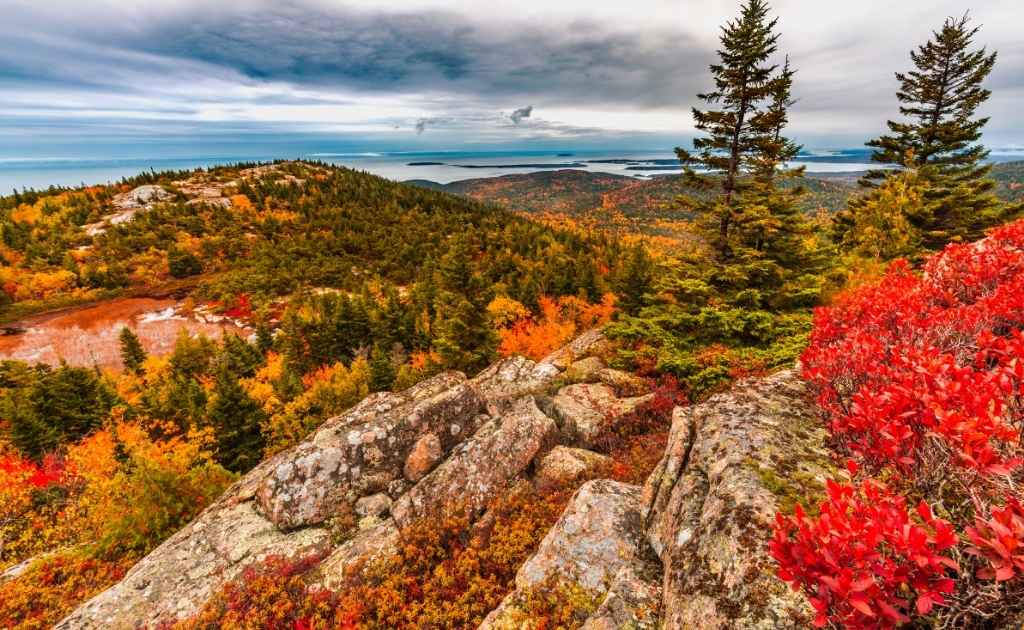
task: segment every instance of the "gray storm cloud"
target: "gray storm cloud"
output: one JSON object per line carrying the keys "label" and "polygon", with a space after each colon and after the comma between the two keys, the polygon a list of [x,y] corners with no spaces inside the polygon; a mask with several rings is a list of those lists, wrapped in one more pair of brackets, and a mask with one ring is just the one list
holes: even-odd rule
{"label": "gray storm cloud", "polygon": [[510,116],[510,118],[514,124],[519,125],[522,120],[526,118],[530,118],[533,111],[533,105],[528,105],[528,106],[514,110]]}
{"label": "gray storm cloud", "polygon": [[[73,72],[78,49],[87,49],[91,58],[108,53],[118,74],[121,68],[142,67],[167,58],[235,74],[252,84],[279,82],[318,90],[340,88],[371,93],[411,93],[433,91],[490,101],[537,97],[556,104],[631,102],[646,105],[666,105],[697,89],[700,70],[710,60],[714,49],[685,34],[666,29],[625,32],[582,18],[568,31],[560,25],[515,28],[513,24],[496,32],[478,17],[450,11],[383,13],[306,0],[253,6],[229,3],[213,8],[186,0],[171,10],[155,11],[144,19],[126,21],[115,12],[92,11],[81,23],[57,19],[27,2],[23,14],[0,24],[0,79],[5,71],[38,81],[65,80],[110,84],[112,80],[93,64],[84,74]],[[59,49],[27,35],[42,24],[54,33],[46,40],[60,42]]]}
{"label": "gray storm cloud", "polygon": [[[97,0],[93,2],[9,0],[0,29],[0,126],[28,136],[30,123],[40,130],[74,124],[103,133],[102,119],[123,130],[159,128],[157,119],[191,121],[198,127],[210,121],[251,121],[252,126],[330,122],[330,111],[352,105],[356,115],[338,114],[338,122],[414,129],[419,135],[443,118],[445,134],[461,129],[466,137],[493,132],[524,139],[531,133],[588,133],[597,125],[616,132],[629,131],[631,113],[651,113],[678,133],[692,123],[689,110],[711,86],[707,65],[715,59],[715,29],[736,7],[688,0],[657,0],[648,13],[629,21],[608,18],[601,5],[567,0],[555,16],[542,0],[533,0],[530,11],[496,14],[432,0],[415,9],[353,0],[256,0],[211,4],[193,0],[156,0],[143,6],[129,0]],[[875,136],[897,112],[893,72],[909,70],[908,50],[925,39],[946,15],[961,11],[956,0],[912,0],[894,11],[887,29],[879,32],[873,19],[884,0],[870,0],[840,9],[807,0],[774,0],[782,35],[780,50],[790,53],[799,72],[795,93],[801,99],[792,116],[794,130],[857,139]],[[989,84],[995,94],[983,113],[993,118],[986,130],[986,142],[1024,143],[1016,106],[1024,95],[1024,46],[1012,25],[1024,18],[1024,8],[1005,0],[972,0],[972,13],[984,27],[978,40],[1001,54]],[[531,104],[498,115],[510,102]],[[533,117],[533,107],[541,108],[550,120],[545,121]],[[377,104],[396,105],[394,111],[375,113]],[[261,116],[245,117],[259,107]]]}

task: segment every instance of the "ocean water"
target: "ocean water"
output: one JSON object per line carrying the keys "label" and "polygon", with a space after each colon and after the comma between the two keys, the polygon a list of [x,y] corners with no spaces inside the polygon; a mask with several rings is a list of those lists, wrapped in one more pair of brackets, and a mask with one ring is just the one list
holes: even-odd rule
{"label": "ocean water", "polygon": [[[283,152],[260,154],[223,154],[165,157],[36,157],[0,156],[0,195],[27,188],[42,189],[51,186],[73,186],[110,183],[146,171],[182,170],[236,163],[240,161],[267,161],[277,159],[312,159],[362,170],[398,181],[417,179],[446,183],[459,180],[566,168],[638,177],[648,177],[681,172],[672,151],[576,151],[567,149],[556,151],[479,151],[349,152],[313,151],[294,154]],[[794,164],[806,166],[809,173],[837,173],[861,171],[871,167],[867,149],[814,149],[803,151]],[[993,150],[992,161],[1024,160],[1023,150]]]}

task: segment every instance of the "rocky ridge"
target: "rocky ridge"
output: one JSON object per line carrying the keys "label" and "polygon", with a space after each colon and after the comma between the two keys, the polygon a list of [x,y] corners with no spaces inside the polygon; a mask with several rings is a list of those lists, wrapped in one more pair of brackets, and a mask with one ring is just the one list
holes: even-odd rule
{"label": "rocky ridge", "polygon": [[[480,517],[490,503],[520,479],[553,484],[592,475],[604,465],[604,457],[586,449],[590,437],[645,400],[644,381],[606,367],[600,357],[607,344],[600,332],[591,331],[538,363],[518,356],[501,360],[471,380],[456,372],[442,373],[403,392],[373,394],[346,413],[328,421],[303,442],[258,465],[192,522],[135,565],[122,581],[79,607],[57,628],[135,628],[193,615],[223,583],[270,555],[298,558],[315,552],[324,558],[316,574],[323,587],[339,586],[370,559],[390,554],[400,542],[403,530],[421,518]],[[792,370],[765,379],[745,381],[705,403],[675,410],[668,450],[643,488],[599,478],[582,484],[532,557],[520,567],[513,590],[480,627],[496,629],[529,627],[520,603],[533,591],[559,585],[586,591],[596,604],[583,627],[592,630],[619,628],[785,628],[801,626],[806,604],[772,577],[772,566],[764,551],[775,509],[819,487],[830,466],[801,381]]]}

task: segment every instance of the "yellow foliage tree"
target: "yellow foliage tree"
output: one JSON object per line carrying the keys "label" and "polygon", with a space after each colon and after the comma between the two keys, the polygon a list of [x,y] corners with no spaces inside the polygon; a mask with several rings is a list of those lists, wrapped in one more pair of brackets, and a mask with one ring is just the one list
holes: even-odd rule
{"label": "yellow foliage tree", "polygon": [[59,270],[40,272],[32,274],[28,279],[27,288],[33,298],[42,299],[63,291],[66,291],[74,287],[77,281],[75,274],[67,270],[60,269]]}
{"label": "yellow foliage tree", "polygon": [[305,392],[285,405],[279,412],[270,416],[264,429],[267,441],[266,456],[274,454],[299,442],[329,417],[343,412],[367,396],[369,392],[370,371],[367,360],[360,356],[347,367],[341,363],[325,366],[304,377]]}
{"label": "yellow foliage tree", "polygon": [[528,317],[530,313],[529,309],[519,302],[506,296],[499,295],[490,302],[487,307],[487,312],[493,324],[500,328],[510,327],[518,321]]}
{"label": "yellow foliage tree", "polygon": [[897,175],[888,178],[859,204],[856,212],[852,213],[852,225],[845,235],[844,244],[854,253],[860,256],[882,260],[890,260],[912,254],[920,250],[921,234],[911,221],[925,211],[926,203],[927,184],[915,169],[907,169]]}
{"label": "yellow foliage tree", "polygon": [[74,506],[66,516],[67,525],[76,529],[83,540],[96,541],[103,553],[145,553],[169,535],[184,525],[223,491],[233,479],[233,475],[214,462],[212,454],[213,436],[207,431],[192,431],[158,440],[150,437],[150,433],[137,423],[119,422],[112,427],[95,433],[69,448],[68,457],[69,468],[77,478],[82,490]]}

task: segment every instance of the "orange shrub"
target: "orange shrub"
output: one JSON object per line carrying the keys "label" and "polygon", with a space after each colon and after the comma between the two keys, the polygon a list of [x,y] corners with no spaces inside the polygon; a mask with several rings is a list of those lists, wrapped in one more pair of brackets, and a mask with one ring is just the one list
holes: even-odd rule
{"label": "orange shrub", "polygon": [[[425,520],[407,529],[397,554],[365,568],[362,579],[353,578],[337,593],[314,589],[307,584],[307,571],[316,565],[316,557],[291,562],[275,557],[245,572],[240,579],[225,586],[195,617],[175,624],[175,630],[221,629],[250,630],[269,628],[312,630],[339,628],[407,629],[476,627],[513,587],[515,573],[561,514],[572,492],[571,488],[539,492],[524,483],[493,504],[487,524],[470,528],[464,519]],[[549,614],[552,622],[565,615],[559,607],[545,607],[535,617],[542,628]]]}
{"label": "orange shrub", "polygon": [[536,318],[528,315],[499,328],[500,339],[499,352],[502,356],[517,354],[538,360],[569,342],[576,335],[590,328],[608,322],[615,310],[615,295],[608,293],[599,304],[592,304],[583,299],[573,296],[567,296],[555,299],[544,296],[539,299],[540,316]]}

